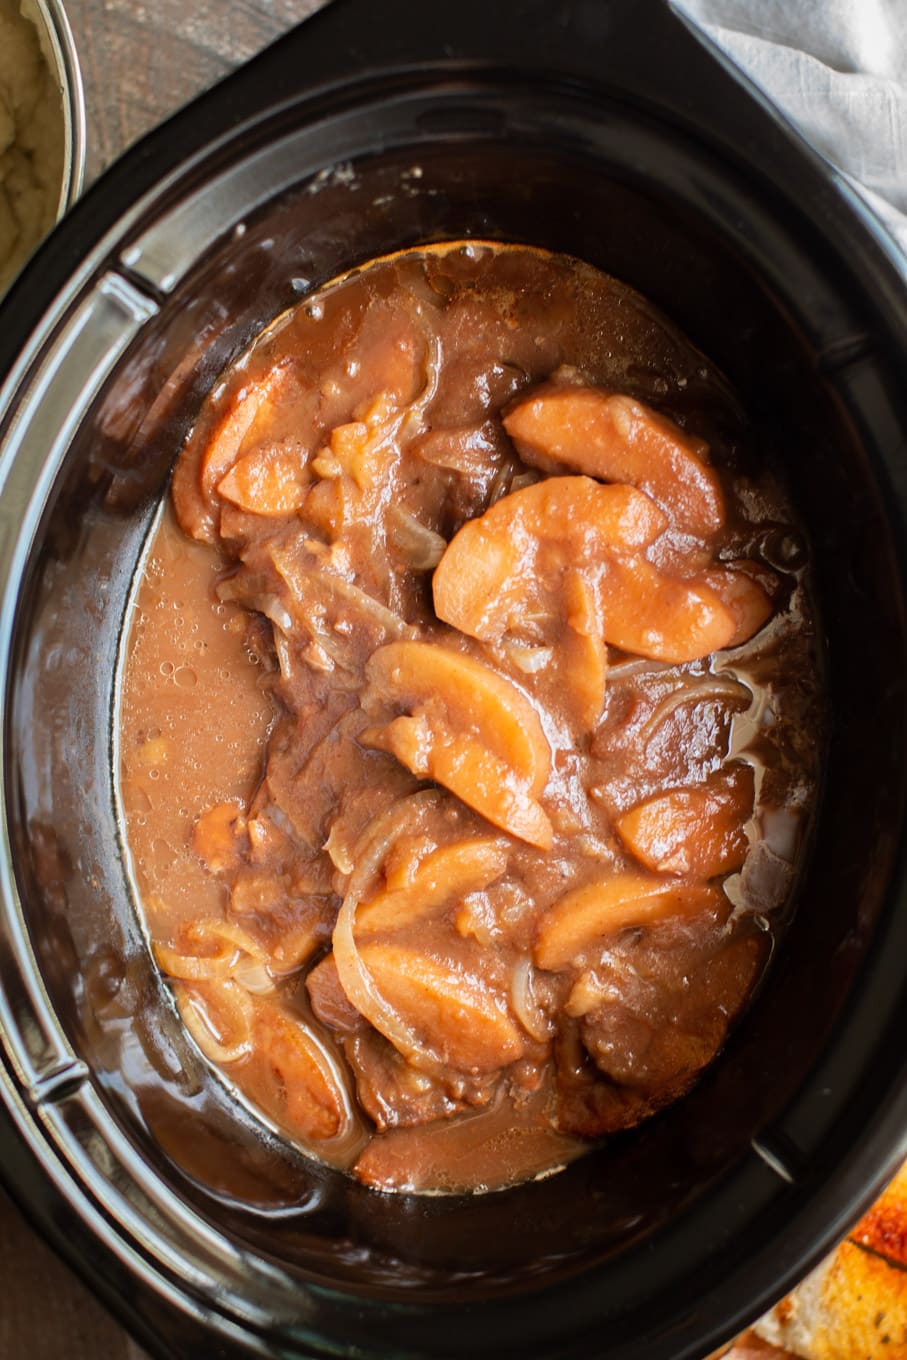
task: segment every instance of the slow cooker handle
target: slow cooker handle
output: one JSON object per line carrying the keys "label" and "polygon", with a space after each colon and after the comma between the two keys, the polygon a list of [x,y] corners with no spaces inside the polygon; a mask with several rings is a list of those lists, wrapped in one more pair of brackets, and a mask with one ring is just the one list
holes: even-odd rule
{"label": "slow cooker handle", "polygon": [[466,68],[492,70],[514,76],[544,74],[609,92],[610,96],[652,106],[660,114],[723,141],[736,150],[755,143],[753,122],[775,121],[741,85],[739,75],[724,54],[707,46],[666,0],[461,0],[436,6],[417,0],[333,0],[230,78],[244,119],[274,108],[275,104],[327,86],[338,87],[392,71],[447,67],[452,76]]}
{"label": "slow cooker handle", "polygon": [[651,90],[653,77],[660,83],[674,65],[669,59],[672,45],[688,33],[665,0],[463,0],[435,6],[416,0],[333,0],[282,40],[298,59],[294,73],[310,71],[316,82],[353,80],[370,71],[463,63],[551,72],[618,85],[630,92]]}

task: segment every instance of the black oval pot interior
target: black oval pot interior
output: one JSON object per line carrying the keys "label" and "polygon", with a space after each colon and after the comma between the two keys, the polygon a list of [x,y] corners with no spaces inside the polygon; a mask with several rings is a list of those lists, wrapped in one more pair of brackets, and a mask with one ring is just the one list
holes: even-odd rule
{"label": "black oval pot interior", "polygon": [[[680,1357],[701,1355],[775,1298],[848,1225],[902,1151],[907,933],[900,850],[904,795],[903,452],[907,435],[907,344],[903,283],[865,216],[836,188],[826,168],[776,124],[660,5],[575,5],[553,34],[547,5],[508,3],[479,26],[481,5],[464,3],[445,44],[403,0],[382,7],[382,25],[352,0],[343,0],[152,138],[90,194],[9,298],[0,328],[0,358],[11,371],[0,421],[6,551],[4,782],[10,855],[0,929],[4,1157],[12,1190],[158,1354],[439,1356]],[[180,442],[218,372],[268,320],[335,272],[409,243],[466,236],[522,241],[577,255],[630,283],[659,304],[732,378],[751,421],[753,454],[782,464],[811,537],[827,648],[831,717],[822,807],[793,925],[761,995],[694,1094],[637,1132],[612,1141],[554,1178],[493,1196],[450,1200],[379,1196],[291,1154],[241,1110],[184,1039],[136,924],[114,810],[114,669],[133,569]]]}

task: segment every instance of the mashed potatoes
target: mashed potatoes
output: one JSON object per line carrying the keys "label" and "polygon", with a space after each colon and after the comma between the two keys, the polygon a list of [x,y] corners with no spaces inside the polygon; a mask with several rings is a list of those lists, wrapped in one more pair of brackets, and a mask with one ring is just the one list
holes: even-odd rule
{"label": "mashed potatoes", "polygon": [[64,155],[64,130],[61,95],[41,48],[36,27],[21,11],[18,0],[0,0],[0,291],[1,295],[55,220],[61,189]]}

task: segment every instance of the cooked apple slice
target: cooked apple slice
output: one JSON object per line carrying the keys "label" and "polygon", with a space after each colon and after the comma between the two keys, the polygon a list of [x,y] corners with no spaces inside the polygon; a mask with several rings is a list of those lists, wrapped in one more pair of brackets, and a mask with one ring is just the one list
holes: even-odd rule
{"label": "cooked apple slice", "polygon": [[672,789],[644,801],[623,815],[616,823],[616,829],[622,841],[635,857],[653,871],[710,878],[740,869],[746,856],[748,843],[743,827],[754,808],[754,777],[752,767],[741,762],[735,762],[698,787]]}
{"label": "cooked apple slice", "polygon": [[672,664],[679,664],[699,659],[727,646],[738,628],[733,613],[701,578],[682,580],[662,573],[642,556],[631,557],[614,558],[607,564],[602,590],[603,633],[609,643],[628,652]]}
{"label": "cooked apple slice", "polygon": [[409,641],[386,644],[374,653],[365,667],[369,688],[364,700],[367,707],[377,701],[406,711],[381,728],[370,729],[361,740],[394,755],[416,775],[440,783],[499,828],[546,850],[552,843],[552,826],[538,800],[550,774],[550,750],[538,717],[528,700],[509,682],[475,659],[431,643]]}
{"label": "cooked apple slice", "polygon": [[729,905],[720,889],[701,883],[684,883],[668,878],[623,872],[570,891],[547,912],[540,925],[534,954],[536,965],[547,970],[557,970],[569,966],[599,940],[626,928],[646,926],[669,918],[719,916]]}
{"label": "cooked apple slice", "polygon": [[263,1060],[247,1068],[246,1082],[252,1093],[283,1122],[306,1138],[319,1141],[339,1136],[350,1123],[349,1102],[337,1061],[325,1044],[299,1021],[292,1019],[283,1007],[264,998],[255,998],[253,1033],[254,1048]]}
{"label": "cooked apple slice", "polygon": [[433,577],[434,604],[438,617],[471,636],[494,643],[510,630],[519,635],[539,589],[549,591],[557,587],[561,573],[595,566],[613,552],[638,552],[656,539],[666,526],[666,518],[650,498],[630,486],[602,486],[587,477],[561,477],[545,480],[505,496],[482,515],[466,523],[450,542]]}
{"label": "cooked apple slice", "polygon": [[748,570],[755,571],[762,570],[755,564],[740,562],[731,567],[718,567],[703,573],[699,579],[715,593],[735,619],[735,633],[724,646],[730,648],[739,646],[750,639],[767,623],[773,612],[773,604],[765,590]]}
{"label": "cooked apple slice", "polygon": [[[539,632],[550,642],[564,613],[583,614],[564,600],[565,577],[580,574],[598,582],[600,639],[633,653],[674,664],[694,660],[725,647],[738,629],[732,612],[702,580],[686,581],[663,574],[640,551],[658,536],[666,521],[649,496],[627,485],[600,486],[586,477],[558,477],[542,482],[503,498],[483,515],[463,526],[451,541],[433,577],[435,613],[454,627],[484,641],[497,642],[508,632],[517,637]],[[595,706],[593,698],[578,706],[585,715]]]}
{"label": "cooked apple slice", "polygon": [[172,496],[177,517],[185,532],[202,542],[214,543],[217,511],[216,490],[245,447],[250,450],[254,443],[266,441],[270,437],[274,407],[288,379],[288,369],[277,367],[260,380],[239,389],[230,400],[224,412],[207,435],[195,433],[177,463],[172,484]]}
{"label": "cooked apple slice", "polygon": [[565,626],[556,652],[560,684],[566,705],[577,728],[581,731],[590,730],[598,721],[602,713],[607,673],[607,655],[599,603],[591,583],[581,572],[571,572],[566,577],[564,589]]}
{"label": "cooked apple slice", "polygon": [[704,461],[708,445],[684,432],[674,422],[635,399],[593,388],[549,383],[517,403],[504,418],[504,425],[524,462],[553,474],[567,469],[611,482],[628,483],[644,490],[665,509],[676,527],[703,538],[719,530],[724,520],[723,496],[716,473]]}
{"label": "cooked apple slice", "polygon": [[406,887],[383,892],[359,906],[356,919],[357,934],[393,931],[437,912],[451,901],[460,902],[468,893],[480,891],[502,875],[507,865],[507,850],[499,839],[487,837],[461,841],[439,847],[427,855]]}
{"label": "cooked apple slice", "polygon": [[193,827],[191,840],[192,848],[213,874],[221,874],[233,871],[242,863],[245,842],[246,824],[243,806],[237,802],[227,802],[211,806],[202,813]]}
{"label": "cooked apple slice", "polygon": [[227,474],[217,485],[218,494],[240,508],[254,514],[271,517],[291,514],[300,509],[306,499],[308,478],[305,469],[303,452],[300,448],[278,444],[263,444],[251,452],[240,457]]}
{"label": "cooked apple slice", "polygon": [[200,483],[203,496],[210,497],[239,456],[248,436],[259,432],[264,439],[270,432],[270,424],[274,405],[287,378],[286,370],[278,367],[254,384],[240,390],[211,434],[200,463]]}
{"label": "cooked apple slice", "polygon": [[361,960],[385,1002],[408,1028],[419,1034],[426,1048],[443,1064],[460,1070],[478,1073],[496,1071],[524,1055],[528,1042],[509,1012],[504,996],[482,975],[434,959],[415,950],[382,943],[367,943],[360,948]]}

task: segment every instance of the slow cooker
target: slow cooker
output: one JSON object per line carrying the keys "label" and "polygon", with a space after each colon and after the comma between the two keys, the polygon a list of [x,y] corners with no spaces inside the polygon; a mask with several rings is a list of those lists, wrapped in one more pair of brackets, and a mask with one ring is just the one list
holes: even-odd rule
{"label": "slow cooker", "polygon": [[[907,1151],[907,901],[903,844],[905,687],[904,554],[907,487],[907,299],[903,261],[855,193],[660,0],[464,0],[440,9],[406,0],[338,0],[140,143],[83,198],[9,293],[0,315],[0,655],[3,700],[0,895],[0,1175],[21,1207],[155,1356],[408,1357],[510,1356],[692,1360],[725,1340],[786,1291],[850,1225]],[[640,289],[725,369],[750,417],[753,447],[782,460],[811,538],[826,645],[831,718],[821,808],[793,922],[761,994],[693,1094],[631,1134],[613,1139],[553,1178],[484,1197],[381,1196],[292,1152],[238,1107],[184,1038],[137,924],[114,805],[115,667],[133,569],[180,443],[217,375],[267,321],[339,271],[404,245],[467,236],[526,242],[577,255]]]}

